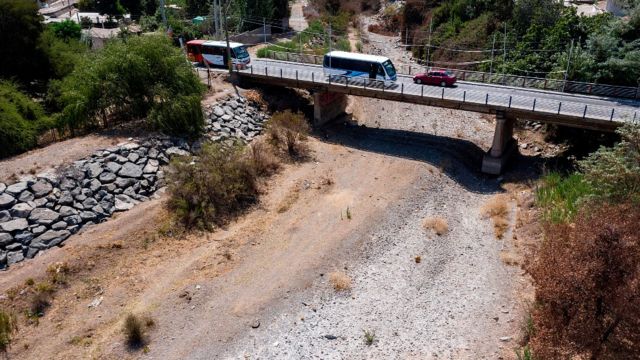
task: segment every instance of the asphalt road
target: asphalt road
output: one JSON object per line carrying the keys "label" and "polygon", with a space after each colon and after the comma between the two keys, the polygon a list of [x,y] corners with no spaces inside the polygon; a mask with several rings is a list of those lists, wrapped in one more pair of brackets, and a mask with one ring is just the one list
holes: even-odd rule
{"label": "asphalt road", "polygon": [[[635,100],[602,97],[525,88],[521,88],[497,85],[466,82],[459,81],[454,87],[444,89],[438,86],[418,85],[413,83],[412,77],[400,75],[394,85],[386,85],[385,91],[402,92],[406,94],[419,95],[456,100],[507,106],[549,113],[555,113],[559,111],[563,114],[602,120],[625,121],[640,121],[640,102]],[[256,59],[252,61],[252,69],[243,71],[263,74],[266,72],[269,76],[295,78],[296,74],[300,79],[304,79],[322,82],[327,81],[321,66],[309,64],[287,62],[267,59]],[[364,85],[364,79],[351,79],[349,85],[359,81]],[[382,84],[366,85],[381,89]],[[345,81],[337,78],[331,81]]]}

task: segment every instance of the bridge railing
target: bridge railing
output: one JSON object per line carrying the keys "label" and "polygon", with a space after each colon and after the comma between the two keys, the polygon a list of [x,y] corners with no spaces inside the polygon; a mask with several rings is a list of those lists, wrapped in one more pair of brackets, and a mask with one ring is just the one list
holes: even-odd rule
{"label": "bridge railing", "polygon": [[[636,87],[619,86],[551,79],[506,74],[490,73],[458,69],[447,69],[455,74],[458,79],[464,81],[528,88],[601,96],[621,98],[640,99],[640,86]],[[267,58],[277,60],[319,65],[322,65],[323,59],[323,55],[304,54],[284,52],[269,50],[267,53]],[[398,64],[396,67],[397,72],[402,75],[412,76],[418,73],[426,72],[429,68],[419,65]]]}
{"label": "bridge railing", "polygon": [[242,73],[247,73],[255,76],[277,78],[306,82],[362,89],[374,92],[399,94],[404,96],[447,100],[489,106],[499,107],[507,109],[511,108],[549,115],[563,115],[585,120],[592,120],[640,123],[640,117],[637,110],[631,107],[611,107],[586,104],[575,101],[564,101],[546,98],[539,98],[521,95],[510,95],[503,93],[493,93],[477,90],[468,90],[420,85],[415,83],[393,82],[333,75],[331,76],[325,75],[321,68],[315,68],[315,70],[301,70],[283,66],[271,65],[253,65],[249,69],[236,71]]}

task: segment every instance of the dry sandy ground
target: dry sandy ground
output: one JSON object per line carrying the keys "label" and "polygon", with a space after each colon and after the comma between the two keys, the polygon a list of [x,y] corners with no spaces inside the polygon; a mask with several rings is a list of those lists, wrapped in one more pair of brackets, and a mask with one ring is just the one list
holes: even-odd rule
{"label": "dry sandy ground", "polygon": [[[464,170],[467,181],[458,182],[428,164],[438,149],[426,150],[430,144],[399,144],[388,134],[361,135],[358,128],[337,128],[328,130],[329,143],[311,141],[316,160],[299,165],[290,165],[267,183],[267,193],[258,207],[223,230],[184,239],[159,238],[156,231],[165,223],[161,199],[148,202],[69,239],[64,248],[51,250],[31,261],[25,261],[0,275],[0,289],[21,288],[28,278],[42,279],[49,264],[60,261],[68,262],[73,270],[67,285],[56,293],[51,307],[37,325],[22,326],[10,353],[14,359],[136,358],[143,357],[166,359],[199,358],[361,358],[397,357],[492,358],[503,344],[497,338],[515,335],[517,303],[511,298],[511,271],[499,261],[499,243],[492,237],[489,223],[479,217],[478,209],[494,186],[482,184],[484,180]],[[147,354],[129,351],[123,344],[122,321],[128,312],[147,314],[155,319]],[[353,278],[354,287],[348,295],[333,292],[326,283],[326,274],[339,268]],[[430,236],[421,229],[422,217],[442,215],[450,222],[451,233],[441,237]],[[374,330],[378,339],[371,348],[362,344],[362,329]],[[340,337],[333,343],[321,337],[328,334]],[[103,299],[95,309],[87,307],[94,299]],[[412,259],[419,255],[424,259],[420,265]],[[258,320],[260,328],[251,328]]]}
{"label": "dry sandy ground", "polygon": [[87,136],[74,138],[51,144],[45,148],[37,149],[6,159],[0,161],[0,182],[15,182],[17,178],[30,173],[39,173],[51,168],[82,158],[91,154],[97,149],[109,147],[125,140],[126,137],[119,135],[91,135]]}

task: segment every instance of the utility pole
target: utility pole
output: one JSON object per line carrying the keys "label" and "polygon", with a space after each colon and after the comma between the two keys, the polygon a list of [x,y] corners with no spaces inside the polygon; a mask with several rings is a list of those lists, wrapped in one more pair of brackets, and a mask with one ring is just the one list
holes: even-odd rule
{"label": "utility pole", "polygon": [[263,34],[264,42],[266,45],[267,41],[266,24],[266,20],[263,16]]}
{"label": "utility pole", "polygon": [[496,32],[494,32],[493,36],[492,49],[491,54],[490,71],[490,79],[493,71],[494,51],[495,49],[496,36]]}
{"label": "utility pole", "polygon": [[331,57],[332,45],[332,29],[330,21],[329,23],[328,30],[328,34],[329,40],[328,38],[329,44],[329,55],[330,53],[329,60],[329,66],[331,69],[331,63],[332,55]]}
{"label": "utility pole", "polygon": [[408,50],[409,46],[408,48],[408,26],[406,26],[405,29],[405,50]]}
{"label": "utility pole", "polygon": [[165,30],[167,27],[167,20],[165,10],[165,0],[160,0],[160,6],[162,19]]}
{"label": "utility pole", "polygon": [[569,57],[568,57],[566,70],[564,75],[563,90],[564,91],[568,76],[568,74],[570,66],[574,44],[574,40],[572,38],[570,48]]}
{"label": "utility pole", "polygon": [[506,62],[506,51],[507,33],[507,25],[505,21],[504,27],[504,31],[503,48],[503,84],[504,82],[504,70]]}
{"label": "utility pole", "polygon": [[223,13],[224,30],[225,34],[227,53],[227,60],[229,73],[232,74],[233,65],[233,61],[231,56],[231,52],[229,39],[228,28],[228,17],[228,11],[230,7],[230,2],[233,0],[226,0]]}
{"label": "utility pole", "polygon": [[430,21],[428,38],[427,51],[427,59],[426,57],[427,63],[427,71],[429,67],[430,57],[431,39],[432,31],[432,19],[431,17]]}

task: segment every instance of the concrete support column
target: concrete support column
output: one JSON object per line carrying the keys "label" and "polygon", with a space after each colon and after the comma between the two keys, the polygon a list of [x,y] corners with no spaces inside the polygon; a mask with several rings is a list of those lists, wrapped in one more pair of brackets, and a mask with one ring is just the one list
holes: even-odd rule
{"label": "concrete support column", "polygon": [[513,129],[515,121],[515,118],[509,116],[503,111],[496,111],[496,124],[492,146],[490,150],[483,156],[482,172],[489,174],[497,175],[501,173],[508,160],[517,148],[517,144],[513,136]]}
{"label": "concrete support column", "polygon": [[314,93],[314,126],[321,126],[333,120],[344,113],[347,105],[347,96],[344,94],[325,91]]}

